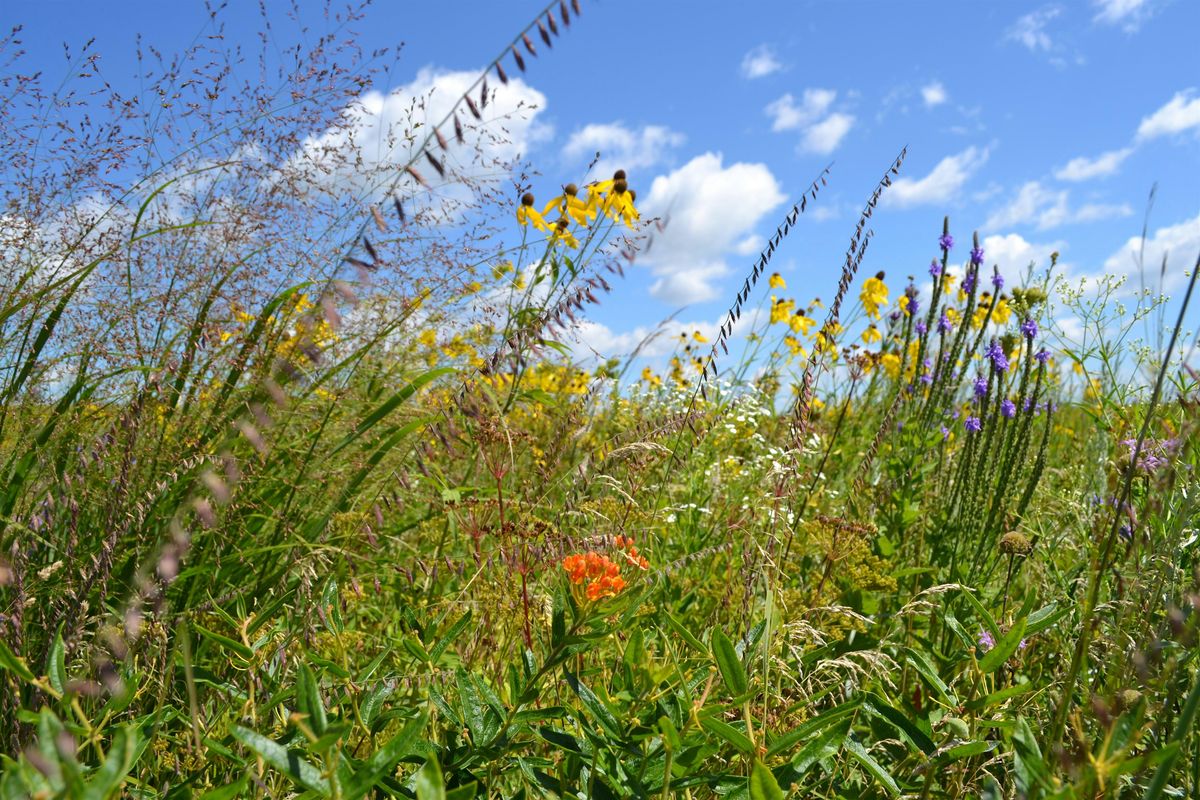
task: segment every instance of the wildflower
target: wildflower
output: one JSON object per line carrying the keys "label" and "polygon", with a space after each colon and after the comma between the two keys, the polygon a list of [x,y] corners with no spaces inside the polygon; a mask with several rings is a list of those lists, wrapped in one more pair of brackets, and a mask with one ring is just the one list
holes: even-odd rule
{"label": "wildflower", "polygon": [[974,291],[976,279],[976,270],[970,270],[964,275],[962,285],[962,290],[964,293],[969,294]]}
{"label": "wildflower", "polygon": [[648,366],[643,369],[641,376],[641,380],[653,388],[661,387],[661,378],[652,371]]}
{"label": "wildflower", "polygon": [[517,221],[523,226],[532,223],[535,228],[546,231],[548,234],[552,229],[540,212],[534,208],[534,197],[532,193],[526,192],[521,199],[521,203],[517,211]]}
{"label": "wildflower", "polygon": [[703,335],[699,330],[695,330],[692,336],[693,340],[699,343],[707,343],[709,342],[708,338]]}
{"label": "wildflower", "polygon": [[562,242],[572,249],[579,249],[580,243],[573,233],[569,229],[569,221],[564,217],[556,221],[554,228],[554,232],[551,237],[552,242]]}
{"label": "wildflower", "polygon": [[996,270],[995,270],[991,281],[995,289],[998,291],[1004,286],[1004,279],[1002,275]]}
{"label": "wildflower", "polygon": [[997,325],[1005,325],[1011,317],[1012,309],[1006,297],[1001,297],[994,306],[991,316],[991,321]]}
{"label": "wildflower", "polygon": [[982,428],[981,420],[975,416],[968,416],[964,422],[964,428],[969,432],[979,432]]}
{"label": "wildflower", "polygon": [[997,340],[993,339],[991,344],[984,354],[985,358],[991,359],[994,370],[998,373],[1002,373],[1006,371],[1009,365],[1007,356],[1003,348]]}
{"label": "wildflower", "polygon": [[995,647],[995,640],[989,630],[982,630],[978,638],[979,652],[982,654],[987,652]]}
{"label": "wildflower", "polygon": [[954,245],[954,238],[950,233],[945,233],[940,236],[938,241],[940,248],[944,251],[949,251]]}
{"label": "wildflower", "polygon": [[976,397],[981,399],[987,395],[988,387],[987,379],[982,376],[980,376],[975,379],[973,386],[973,390]]}
{"label": "wildflower", "polygon": [[802,311],[798,311],[789,319],[789,324],[793,332],[799,333],[803,335],[807,335],[811,327],[815,325],[815,321],[807,316]]}
{"label": "wildflower", "polygon": [[578,197],[578,187],[572,183],[563,187],[563,194],[555,198],[545,205],[542,211],[542,216],[548,216],[555,211],[561,216],[571,218],[578,224],[586,227],[595,215],[596,209]]}
{"label": "wildflower", "polygon": [[1038,327],[1036,322],[1031,318],[1027,318],[1020,326],[1021,331],[1029,340],[1033,340],[1038,335]]}
{"label": "wildflower", "polygon": [[1034,356],[1039,363],[1044,366],[1048,363],[1050,356],[1049,351],[1043,348]]}
{"label": "wildflower", "polygon": [[946,334],[951,330],[952,324],[946,312],[944,312],[940,315],[937,327],[938,334]]}
{"label": "wildflower", "polygon": [[864,331],[861,338],[864,344],[870,345],[881,340],[882,337],[876,325],[872,323]]}
{"label": "wildflower", "polygon": [[1015,404],[1011,399],[1005,398],[1001,404],[1001,412],[1004,417],[1010,419],[1015,417],[1017,409]]}
{"label": "wildflower", "polygon": [[881,365],[890,377],[895,378],[899,375],[900,367],[900,361],[899,356],[894,353],[887,353],[881,357],[880,362]]}
{"label": "wildflower", "polygon": [[788,320],[795,306],[795,301],[789,299],[785,300],[777,299],[772,295],[772,304],[770,314],[770,325]]}
{"label": "wildflower", "polygon": [[970,252],[970,261],[972,265],[977,266],[981,265],[984,260],[984,251],[981,247],[975,246]]}
{"label": "wildflower", "polygon": [[930,264],[929,271],[930,276],[934,278],[938,278],[942,272],[941,264],[935,259],[933,259]]}
{"label": "wildflower", "polygon": [[1022,533],[1018,531],[1011,531],[1004,534],[1000,539],[998,545],[1000,552],[1007,555],[1027,555],[1032,551],[1033,547],[1032,542]]}
{"label": "wildflower", "polygon": [[923,320],[919,320],[915,325],[915,330],[918,335],[924,335],[927,331],[927,325]]}
{"label": "wildflower", "polygon": [[946,426],[943,423],[940,427],[942,438],[944,442],[948,440],[950,436],[950,429]]}
{"label": "wildflower", "polygon": [[869,318],[874,319],[880,319],[879,307],[888,304],[888,288],[883,282],[884,273],[880,272],[875,276],[868,278],[864,283],[860,292],[860,299]]}
{"label": "wildflower", "polygon": [[770,288],[782,289],[786,289],[786,283],[782,277],[777,271],[770,276],[768,283]]}

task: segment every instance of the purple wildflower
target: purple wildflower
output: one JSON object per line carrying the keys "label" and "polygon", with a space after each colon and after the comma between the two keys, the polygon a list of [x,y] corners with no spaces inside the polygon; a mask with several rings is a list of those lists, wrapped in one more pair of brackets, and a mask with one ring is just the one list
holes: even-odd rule
{"label": "purple wildflower", "polygon": [[914,297],[909,297],[906,307],[907,312],[911,317],[917,314],[920,308],[920,301]]}
{"label": "purple wildflower", "polygon": [[969,294],[974,291],[977,275],[975,270],[969,270],[963,278],[962,289],[963,291]]}
{"label": "purple wildflower", "polygon": [[1032,340],[1038,335],[1038,327],[1036,322],[1031,317],[1022,323],[1020,327],[1021,332],[1029,339]]}
{"label": "purple wildflower", "polygon": [[927,386],[932,384],[933,380],[932,375],[925,373],[920,376],[920,381]]}
{"label": "purple wildflower", "polygon": [[938,334],[945,334],[951,330],[951,322],[945,313],[943,313],[938,320],[937,328]]}
{"label": "purple wildflower", "polygon": [[1015,417],[1017,409],[1015,403],[1010,399],[1007,398],[1001,402],[1001,412],[1005,418],[1011,419],[1011,418]]}
{"label": "purple wildflower", "polygon": [[982,630],[978,638],[979,651],[982,654],[987,652],[995,646],[995,640],[989,630]]}
{"label": "purple wildflower", "polygon": [[1001,345],[997,340],[993,339],[991,344],[984,354],[985,357],[991,359],[994,369],[998,374],[1007,371],[1009,365],[1008,358]]}
{"label": "purple wildflower", "polygon": [[950,429],[943,424],[940,428],[942,435],[943,441],[948,440],[950,433]]}
{"label": "purple wildflower", "polygon": [[984,259],[984,250],[979,247],[974,247],[970,253],[970,260],[972,264],[977,266],[982,264]]}
{"label": "purple wildflower", "polygon": [[916,321],[915,328],[917,335],[922,335],[926,334],[927,330],[927,324],[922,320]]}
{"label": "purple wildflower", "polygon": [[1023,411],[1028,412],[1032,410],[1034,405],[1033,397],[1026,397],[1023,404]]}
{"label": "purple wildflower", "polygon": [[969,432],[979,432],[982,428],[982,422],[978,417],[970,416],[965,419],[964,428]]}
{"label": "purple wildflower", "polygon": [[954,238],[950,233],[945,233],[940,236],[938,241],[939,245],[943,251],[949,251],[954,245]]}
{"label": "purple wildflower", "polygon": [[1050,357],[1049,351],[1044,348],[1035,354],[1035,358],[1042,366],[1046,365]]}
{"label": "purple wildflower", "polygon": [[975,379],[973,386],[973,390],[976,398],[982,398],[987,395],[988,387],[988,383],[986,377],[980,376]]}
{"label": "purple wildflower", "polygon": [[997,269],[994,273],[992,277],[992,283],[995,289],[998,291],[1004,286],[1004,279]]}
{"label": "purple wildflower", "polygon": [[935,259],[931,261],[929,269],[929,273],[931,277],[936,278],[940,276],[942,271],[940,263]]}

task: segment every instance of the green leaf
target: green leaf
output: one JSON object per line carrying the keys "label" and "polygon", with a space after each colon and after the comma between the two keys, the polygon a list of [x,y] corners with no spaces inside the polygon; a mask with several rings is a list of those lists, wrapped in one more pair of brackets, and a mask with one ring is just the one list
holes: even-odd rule
{"label": "green leaf", "polygon": [[297,703],[300,713],[305,714],[314,733],[318,736],[324,735],[327,724],[327,714],[320,693],[320,688],[317,678],[307,664],[302,663],[299,669],[297,687]]}
{"label": "green leaf", "polygon": [[663,610],[661,616],[666,622],[669,627],[689,645],[699,653],[708,656],[708,650],[699,639],[669,613]]}
{"label": "green leaf", "polygon": [[247,661],[251,660],[254,654],[252,649],[246,645],[223,635],[215,633],[197,625],[193,624],[191,628],[204,637],[226,649],[232,651]]}
{"label": "green leaf", "polygon": [[965,704],[966,710],[975,711],[999,705],[1011,698],[1033,691],[1036,687],[1033,682],[1024,682],[992,693],[982,698],[978,698]]}
{"label": "green leaf", "polygon": [[907,660],[925,680],[938,696],[941,701],[948,706],[958,706],[958,700],[947,685],[940,677],[935,669],[924,653],[907,647],[905,653]]}
{"label": "green leaf", "polygon": [[67,681],[65,667],[65,651],[61,627],[55,637],[47,656],[46,672],[51,687],[61,695],[65,690],[65,685]]}
{"label": "green leaf", "polygon": [[886,700],[878,695],[874,695],[868,700],[866,707],[878,717],[888,723],[897,730],[915,746],[927,755],[934,753],[937,747],[927,733],[900,711],[888,704]]}
{"label": "green leaf", "polygon": [[125,779],[141,752],[139,735],[136,728],[130,725],[118,728],[106,753],[104,763],[92,775],[82,796],[83,800],[104,800],[115,795],[123,784]]}
{"label": "green leaf", "polygon": [[1053,626],[1070,612],[1070,607],[1058,608],[1057,603],[1051,603],[1028,616],[1025,630],[1026,636],[1034,635]]}
{"label": "green leaf", "polygon": [[861,744],[852,739],[847,739],[844,744],[845,751],[850,754],[852,758],[886,790],[889,795],[897,798],[901,793],[899,787],[891,776],[866,750]]}
{"label": "green leaf", "polygon": [[442,367],[430,370],[417,376],[370,413],[329,453],[330,458],[361,437],[369,430],[410,398],[425,385],[442,376],[454,372],[452,367]]}
{"label": "green leaf", "polygon": [[497,732],[498,724],[489,719],[490,708],[483,701],[479,687],[475,682],[474,677],[460,668],[457,672],[457,683],[463,716],[472,738],[473,743],[479,747],[490,742]]}
{"label": "green leaf", "polygon": [[240,725],[235,725],[230,732],[234,738],[252,750],[266,762],[301,786],[315,792],[322,797],[330,797],[330,787],[328,781],[317,768],[296,751],[291,751],[274,741]]}
{"label": "green leaf", "polygon": [[994,742],[978,741],[973,741],[956,745],[948,749],[939,756],[939,761],[946,762],[962,759],[978,755],[993,749],[998,745]]}
{"label": "green leaf", "polygon": [[833,756],[843,747],[850,730],[851,720],[843,717],[841,721],[823,732],[821,736],[807,743],[792,759],[792,767],[800,774],[806,772],[813,764]]}
{"label": "green leaf", "polygon": [[592,716],[605,730],[612,737],[618,739],[623,738],[623,732],[620,724],[616,717],[604,702],[587,686],[574,675],[564,669],[568,683],[578,696]]}
{"label": "green leaf", "polygon": [[974,595],[970,589],[965,589],[959,594],[966,599],[967,603],[971,606],[982,625],[984,625],[994,638],[999,639],[1001,634],[1000,629],[992,616]]}
{"label": "green leaf", "polygon": [[861,706],[861,699],[853,699],[823,712],[818,716],[804,722],[794,730],[774,741],[769,747],[766,754],[768,758],[772,757],[785,751],[823,730],[836,724],[857,711]]}
{"label": "green leaf", "polygon": [[749,779],[749,793],[751,800],[782,800],[785,796],[783,792],[770,769],[755,759]]}
{"label": "green leaf", "polygon": [[346,800],[358,800],[366,795],[384,777],[392,773],[401,759],[412,752],[412,746],[417,737],[424,729],[427,718],[423,715],[407,723],[401,731],[379,750],[374,753],[363,766],[358,769],[343,794]]}
{"label": "green leaf", "polygon": [[711,634],[712,646],[712,656],[716,662],[726,686],[733,697],[740,697],[748,691],[748,679],[744,668],[736,652],[735,647],[720,627],[714,627]]}
{"label": "green leaf", "polygon": [[702,716],[700,720],[701,726],[706,730],[727,742],[744,754],[753,754],[755,748],[750,739],[743,733],[729,724],[710,716]]}
{"label": "green leaf", "polygon": [[469,608],[446,632],[429,650],[428,656],[431,663],[436,663],[440,657],[448,647],[463,631],[469,623],[472,616],[472,612]]}
{"label": "green leaf", "polygon": [[231,784],[211,790],[199,796],[198,800],[231,800],[234,798],[241,797],[245,793],[248,779],[244,777]]}
{"label": "green leaf", "polygon": [[0,667],[12,673],[21,679],[27,682],[34,682],[36,677],[26,664],[24,660],[15,654],[1,638],[0,641]]}
{"label": "green leaf", "polygon": [[979,667],[983,672],[988,673],[998,670],[1017,650],[1024,636],[1025,620],[1020,618],[1013,624],[1012,628],[997,641],[994,647],[989,650],[979,661]]}
{"label": "green leaf", "polygon": [[418,800],[446,800],[446,791],[443,776],[439,762],[435,757],[427,760],[423,767],[419,770],[415,777],[415,789]]}

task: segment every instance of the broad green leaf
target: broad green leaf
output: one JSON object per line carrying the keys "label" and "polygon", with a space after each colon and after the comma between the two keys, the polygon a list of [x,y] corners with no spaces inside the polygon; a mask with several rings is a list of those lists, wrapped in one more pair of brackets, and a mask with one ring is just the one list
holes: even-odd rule
{"label": "broad green leaf", "polygon": [[136,728],[130,725],[118,728],[106,753],[104,762],[90,777],[81,800],[105,800],[116,795],[141,752],[139,735]]}
{"label": "broad green leaf", "polygon": [[208,630],[198,625],[193,624],[191,628],[204,637],[226,649],[231,651],[242,657],[244,660],[248,661],[252,658],[254,654],[252,649],[246,645],[231,638]]}
{"label": "broad green leaf", "polygon": [[853,699],[826,711],[813,718],[804,722],[794,730],[774,741],[769,747],[766,753],[767,758],[775,756],[808,739],[824,729],[834,725],[855,712],[861,707],[861,700]]}
{"label": "broad green leaf", "polygon": [[611,736],[617,739],[623,738],[622,727],[616,717],[604,702],[586,685],[570,672],[565,672],[568,683],[578,696],[592,716],[605,730]]}
{"label": "broad green leaf", "polygon": [[710,716],[702,716],[700,719],[701,725],[704,729],[726,741],[744,754],[752,754],[755,748],[752,742],[744,733],[725,722]]}
{"label": "broad green leaf", "polygon": [[359,800],[375,787],[382,778],[392,773],[401,759],[414,751],[413,744],[426,725],[426,717],[423,715],[413,720],[409,721],[401,731],[379,750],[374,753],[355,773],[349,785],[342,794],[347,800]]}
{"label": "broad green leaf", "polygon": [[843,747],[850,730],[851,720],[843,717],[840,722],[827,729],[818,737],[808,742],[792,759],[792,766],[797,773],[804,774],[813,764],[833,756]]}
{"label": "broad green leaf", "polygon": [[744,668],[736,652],[735,647],[720,627],[714,627],[711,634],[712,644],[712,654],[728,690],[733,697],[740,697],[748,691],[748,679]]}
{"label": "broad green leaf", "polygon": [[901,794],[900,789],[893,778],[866,750],[860,743],[852,739],[847,739],[844,743],[844,748],[851,756],[890,796],[897,797]]}
{"label": "broad green leaf", "polygon": [[907,660],[925,680],[938,696],[941,701],[948,706],[958,706],[958,700],[948,686],[941,678],[924,653],[907,647],[905,653]]}
{"label": "broad green leaf", "polygon": [[436,663],[440,657],[448,647],[463,631],[470,622],[472,616],[472,612],[469,608],[446,632],[428,651],[428,658],[431,663]]}
{"label": "broad green leaf", "polygon": [[435,757],[427,760],[423,767],[417,773],[415,779],[415,788],[418,800],[446,800],[446,791],[443,776],[439,762]]}
{"label": "broad green leaf", "polygon": [[249,729],[236,724],[231,731],[233,737],[252,750],[266,762],[301,786],[316,793],[322,797],[330,797],[330,786],[328,781],[320,771],[297,751],[290,751],[278,743]]}
{"label": "broad green leaf", "polygon": [[782,800],[785,796],[783,792],[770,769],[755,759],[749,779],[749,795],[752,800]]}
{"label": "broad green leaf", "polygon": [[326,729],[327,721],[326,711],[320,693],[320,688],[317,678],[307,664],[302,663],[298,671],[297,692],[297,700],[298,710],[307,716],[310,727],[317,736],[323,735]]}
{"label": "broad green leaf", "polygon": [[661,614],[662,619],[665,620],[668,626],[689,645],[699,653],[708,656],[708,650],[699,639],[669,613],[664,610]]}
{"label": "broad green leaf", "polygon": [[936,751],[936,745],[925,731],[903,713],[893,707],[882,697],[875,695],[868,700],[866,707],[878,717],[892,726],[927,756]]}
{"label": "broad green leaf", "polygon": [[979,661],[979,667],[983,672],[988,673],[998,670],[1017,650],[1024,636],[1025,620],[1020,619],[1015,622],[1010,630],[997,640],[994,647],[987,651]]}
{"label": "broad green leaf", "polygon": [[61,695],[65,690],[65,685],[67,681],[65,667],[65,649],[61,629],[56,634],[47,656],[46,672],[50,686]]}
{"label": "broad green leaf", "polygon": [[0,667],[12,673],[21,679],[27,682],[32,682],[36,680],[36,677],[26,664],[24,660],[13,652],[3,640],[0,640]]}

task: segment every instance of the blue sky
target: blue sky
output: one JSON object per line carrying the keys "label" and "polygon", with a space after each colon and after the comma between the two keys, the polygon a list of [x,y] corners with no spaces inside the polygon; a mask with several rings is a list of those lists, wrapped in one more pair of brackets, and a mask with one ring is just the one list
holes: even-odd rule
{"label": "blue sky", "polygon": [[[541,171],[534,190],[541,196],[578,177],[595,151],[628,170],[645,212],[672,211],[672,225],[609,300],[593,313],[586,340],[607,354],[626,350],[672,312],[687,326],[714,330],[764,238],[817,173],[832,162],[829,184],[774,261],[799,303],[832,294],[858,211],[901,146],[909,147],[904,169],[872,221],[875,235],[862,272],[886,271],[894,287],[929,264],[945,213],[964,246],[975,229],[986,241],[987,259],[1011,276],[1057,249],[1063,270],[1074,277],[1132,273],[1131,240],[1139,235],[1151,186],[1158,183],[1146,251],[1148,264],[1171,258],[1167,289],[1181,295],[1185,273],[1200,249],[1200,76],[1193,38],[1200,26],[1200,4],[1189,0],[1101,0],[1069,2],[644,2],[584,0],[582,18],[535,60],[515,95],[540,106],[514,129],[514,149]],[[443,73],[478,70],[542,5],[528,2],[380,3],[358,27],[364,48],[404,45],[382,95],[441,85]],[[0,9],[0,24],[24,24],[25,66],[63,73],[62,44],[96,38],[104,75],[117,88],[133,88],[133,34],[139,32],[166,51],[181,48],[203,32],[207,14],[191,1],[108,3],[7,0]],[[238,3],[227,13],[229,42],[252,41],[258,22],[252,3]],[[270,2],[282,36],[287,37],[286,4]]]}

